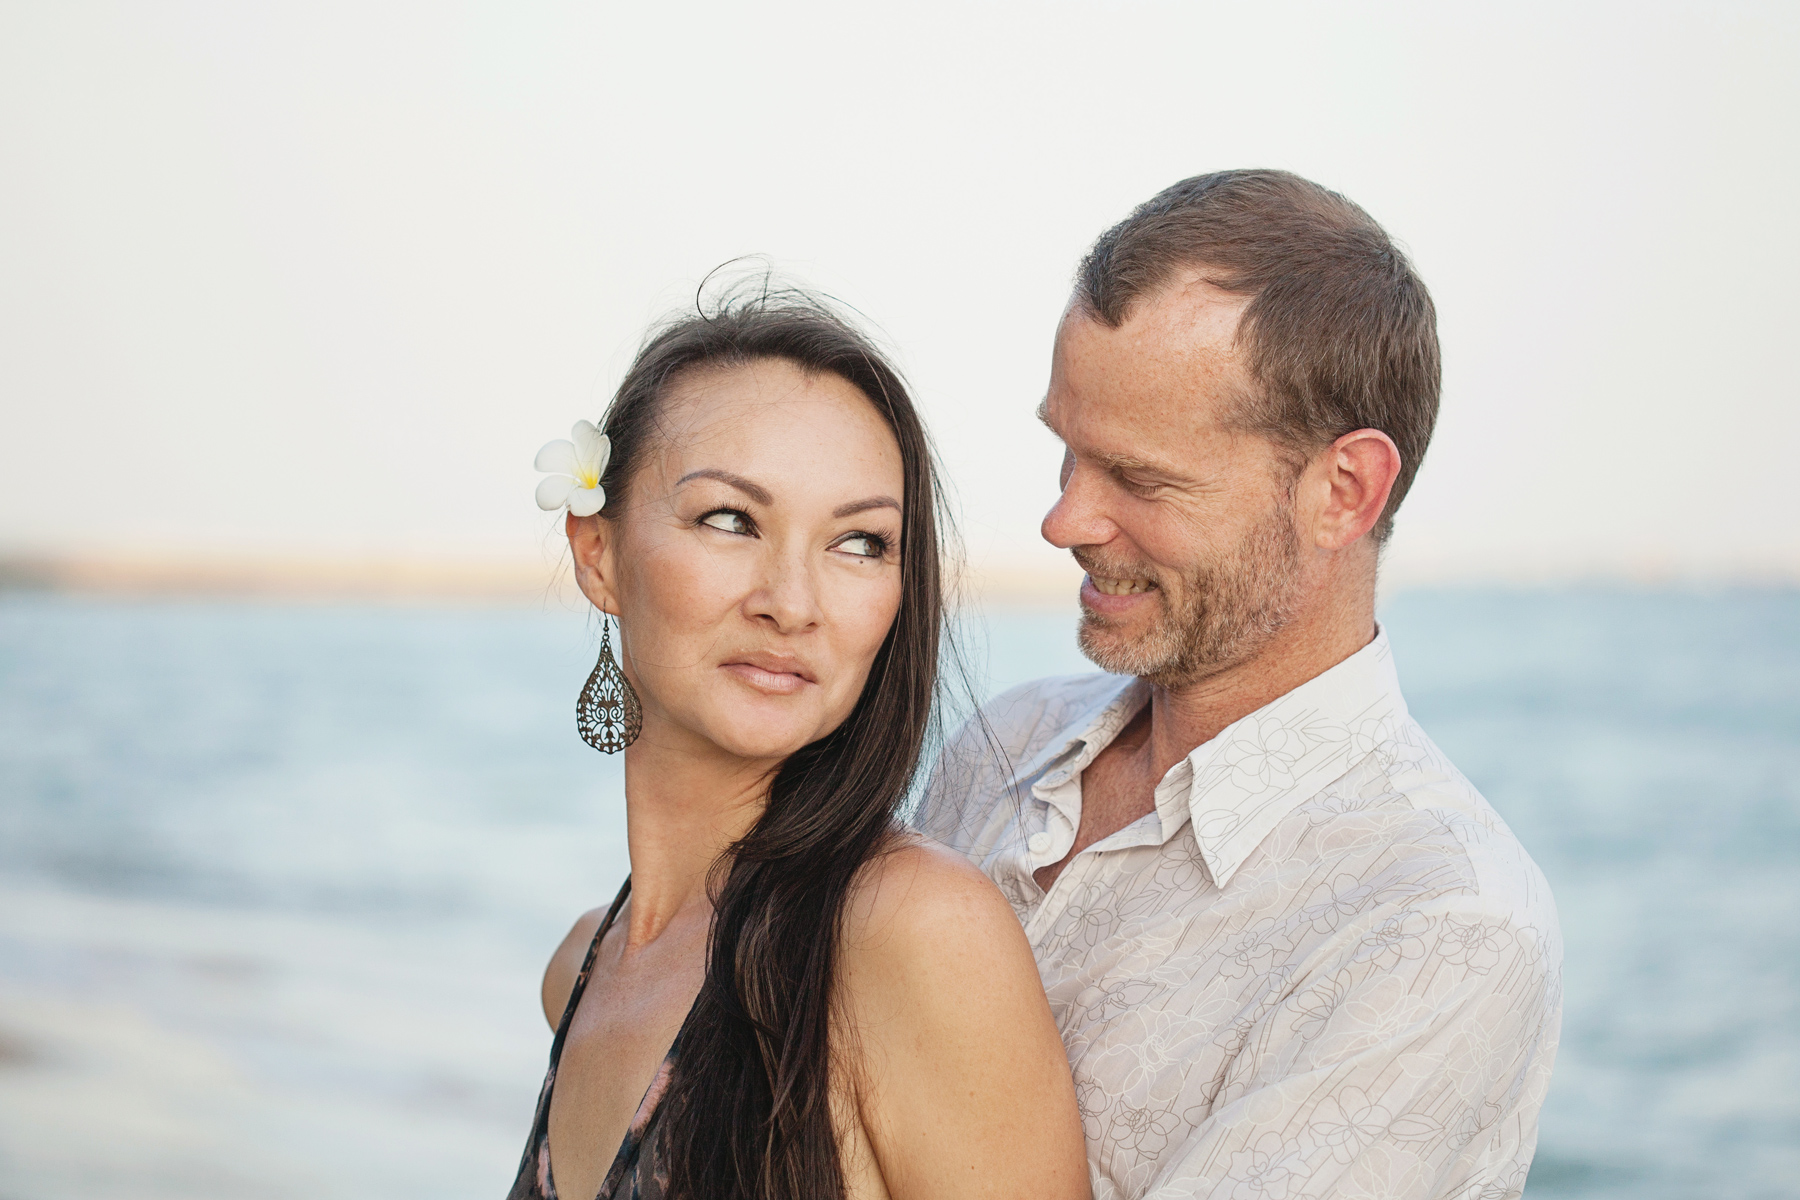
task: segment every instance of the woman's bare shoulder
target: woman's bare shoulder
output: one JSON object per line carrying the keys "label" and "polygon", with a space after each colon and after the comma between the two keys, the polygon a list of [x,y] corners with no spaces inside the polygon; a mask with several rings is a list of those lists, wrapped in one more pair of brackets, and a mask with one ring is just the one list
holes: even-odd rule
{"label": "woman's bare shoulder", "polygon": [[1006,1180],[1005,1194],[1069,1200],[1089,1195],[1084,1143],[1068,1063],[1026,936],[1011,906],[987,877],[959,854],[914,838],[867,865],[850,898],[841,946],[840,1001],[859,1114],[890,1194],[947,1197],[992,1196],[994,1181]]}
{"label": "woman's bare shoulder", "polygon": [[992,978],[996,971],[1027,972],[1036,982],[1030,949],[1015,913],[992,881],[962,855],[910,832],[893,848],[870,862],[860,874],[846,905],[842,947],[847,972],[886,987],[902,977],[907,992],[928,990],[972,976]]}
{"label": "woman's bare shoulder", "polygon": [[579,917],[563,939],[550,959],[542,982],[541,999],[546,1019],[553,1031],[558,1026],[587,951],[607,912],[605,906],[590,910]]}

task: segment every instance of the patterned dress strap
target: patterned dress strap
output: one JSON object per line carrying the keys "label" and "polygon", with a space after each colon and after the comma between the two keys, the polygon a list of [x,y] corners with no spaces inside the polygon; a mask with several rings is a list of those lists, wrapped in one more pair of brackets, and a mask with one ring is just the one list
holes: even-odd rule
{"label": "patterned dress strap", "polygon": [[549,1195],[552,1189],[548,1174],[548,1160],[545,1149],[549,1108],[561,1054],[571,1022],[591,974],[601,942],[614,923],[631,890],[631,880],[628,876],[591,941],[556,1030],[529,1137],[509,1200],[538,1200]]}
{"label": "patterned dress strap", "polygon": [[561,1049],[573,1015],[585,990],[604,937],[613,925],[631,890],[632,882],[629,874],[591,941],[558,1025],[551,1053],[552,1066],[559,1060]]}

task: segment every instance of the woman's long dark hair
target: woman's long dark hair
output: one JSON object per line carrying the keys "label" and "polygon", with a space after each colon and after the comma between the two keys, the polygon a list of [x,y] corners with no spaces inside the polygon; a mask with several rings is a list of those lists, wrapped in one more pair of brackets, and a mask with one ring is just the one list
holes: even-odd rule
{"label": "woman's long dark hair", "polygon": [[900,606],[853,711],[834,732],[792,754],[775,773],[763,816],[719,863],[712,878],[715,906],[705,978],[684,1031],[676,1071],[662,1105],[662,1147],[671,1196],[689,1200],[830,1200],[845,1192],[830,1099],[834,1069],[830,1040],[840,928],[848,894],[860,870],[889,847],[933,726],[944,613],[940,534],[944,513],[929,441],[902,379],[872,342],[817,296],[792,289],[772,290],[765,284],[707,303],[651,332],[604,418],[613,453],[603,482],[610,513],[622,513],[634,474],[661,439],[659,413],[671,383],[688,371],[780,359],[811,373],[834,374],[860,389],[894,432],[903,465]]}

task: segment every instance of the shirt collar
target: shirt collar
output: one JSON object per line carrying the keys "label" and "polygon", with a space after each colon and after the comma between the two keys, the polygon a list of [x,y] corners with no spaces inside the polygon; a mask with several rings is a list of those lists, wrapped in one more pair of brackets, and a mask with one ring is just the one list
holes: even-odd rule
{"label": "shirt collar", "polygon": [[1065,736],[1053,738],[1035,753],[1022,761],[1013,772],[1009,784],[1014,790],[1029,784],[1055,786],[1079,773],[1111,742],[1143,705],[1149,694],[1149,684],[1130,676],[1109,676],[1105,687],[1100,688],[1089,702],[1071,714],[1064,725]]}
{"label": "shirt collar", "polygon": [[[1278,822],[1394,734],[1407,715],[1385,632],[1378,629],[1374,640],[1347,659],[1227,727],[1170,769],[1156,789],[1156,810],[1165,842],[1191,820],[1202,859],[1215,885],[1222,887]],[[1059,786],[1083,770],[1135,715],[1149,696],[1149,686],[1141,680],[1118,676],[1116,686],[1103,689],[1067,723],[1068,736],[1054,739],[1018,767],[1011,781],[1015,789],[1030,782],[1038,794],[1058,797],[1073,790]],[[1079,811],[1066,814],[1078,825]]]}
{"label": "shirt collar", "polygon": [[1282,819],[1397,733],[1406,712],[1385,633],[1378,629],[1374,639],[1354,655],[1231,725],[1187,755],[1187,806],[1200,852],[1216,885],[1223,887],[1248,856]]}

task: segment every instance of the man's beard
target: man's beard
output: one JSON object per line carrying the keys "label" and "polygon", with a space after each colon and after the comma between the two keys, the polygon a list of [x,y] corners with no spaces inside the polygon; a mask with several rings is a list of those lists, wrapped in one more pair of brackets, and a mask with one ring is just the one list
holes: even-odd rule
{"label": "man's beard", "polygon": [[[1275,506],[1217,561],[1198,565],[1182,576],[1182,605],[1178,612],[1161,584],[1153,591],[1159,607],[1150,630],[1130,640],[1111,621],[1084,608],[1077,638],[1082,652],[1106,672],[1138,676],[1167,688],[1187,685],[1251,658],[1291,621],[1297,603],[1301,553],[1289,503]],[[1113,564],[1085,548],[1074,548],[1073,557],[1093,576],[1124,579],[1157,578],[1140,565]]]}

